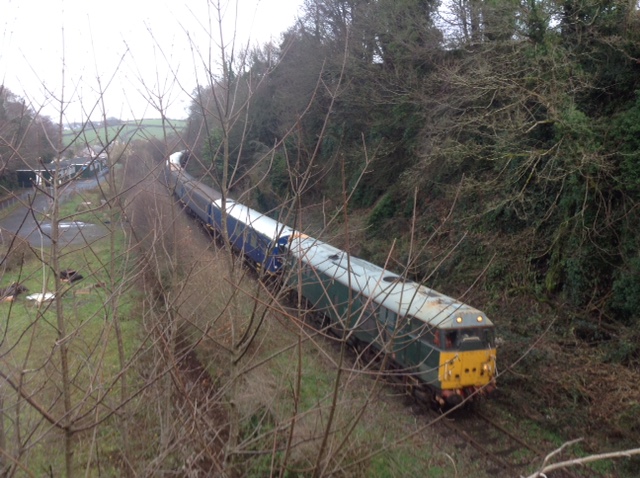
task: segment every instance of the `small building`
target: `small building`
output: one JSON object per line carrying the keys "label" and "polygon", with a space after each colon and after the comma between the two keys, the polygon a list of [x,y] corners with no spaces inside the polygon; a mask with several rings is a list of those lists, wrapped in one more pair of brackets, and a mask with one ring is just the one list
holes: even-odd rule
{"label": "small building", "polygon": [[34,187],[51,186],[51,182],[54,177],[57,177],[58,184],[70,179],[74,176],[75,169],[70,161],[62,161],[58,162],[53,162],[39,168],[31,169],[16,170],[17,180],[20,187]]}
{"label": "small building", "polygon": [[88,160],[84,158],[77,158],[71,161],[73,169],[73,176],[77,178],[92,178],[99,174],[104,168],[104,162],[99,159],[101,158],[97,157],[96,158]]}

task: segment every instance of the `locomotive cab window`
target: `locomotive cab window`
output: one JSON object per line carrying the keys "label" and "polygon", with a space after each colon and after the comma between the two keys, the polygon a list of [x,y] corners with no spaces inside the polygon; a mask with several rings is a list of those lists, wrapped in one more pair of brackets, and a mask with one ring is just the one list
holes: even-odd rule
{"label": "locomotive cab window", "polygon": [[462,328],[445,332],[445,349],[477,350],[495,347],[494,340],[493,330],[488,328]]}
{"label": "locomotive cab window", "polygon": [[483,340],[486,347],[492,348],[496,348],[495,341],[495,332],[493,329],[487,328],[482,331],[483,336]]}
{"label": "locomotive cab window", "polygon": [[457,347],[457,341],[458,333],[457,329],[452,331],[447,331],[445,334],[445,348],[448,349],[452,349]]}

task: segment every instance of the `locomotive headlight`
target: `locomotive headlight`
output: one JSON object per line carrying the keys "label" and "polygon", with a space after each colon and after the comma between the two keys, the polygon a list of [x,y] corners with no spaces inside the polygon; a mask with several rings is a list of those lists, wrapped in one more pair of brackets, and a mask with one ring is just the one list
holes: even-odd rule
{"label": "locomotive headlight", "polygon": [[477,322],[479,323],[483,321],[483,317],[482,316],[478,316],[477,318]]}
{"label": "locomotive headlight", "polygon": [[457,323],[462,323],[462,319],[463,321],[462,317],[457,317],[456,320]]}

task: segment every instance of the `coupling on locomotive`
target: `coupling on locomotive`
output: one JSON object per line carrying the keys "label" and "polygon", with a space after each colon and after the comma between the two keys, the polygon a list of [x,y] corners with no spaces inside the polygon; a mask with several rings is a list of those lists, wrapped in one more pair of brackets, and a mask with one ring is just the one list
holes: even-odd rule
{"label": "coupling on locomotive", "polygon": [[484,313],[466,304],[348,253],[298,231],[242,204],[227,199],[223,205],[218,192],[199,182],[184,170],[183,151],[171,155],[166,165],[167,176],[175,194],[188,210],[214,232],[227,234],[232,247],[257,269],[282,278],[282,284],[302,297],[313,310],[323,316],[329,328],[339,332],[352,342],[375,350],[387,357],[393,372],[402,374],[415,388],[433,396],[440,405],[454,406],[477,395],[487,395],[495,389],[496,361],[495,326]]}

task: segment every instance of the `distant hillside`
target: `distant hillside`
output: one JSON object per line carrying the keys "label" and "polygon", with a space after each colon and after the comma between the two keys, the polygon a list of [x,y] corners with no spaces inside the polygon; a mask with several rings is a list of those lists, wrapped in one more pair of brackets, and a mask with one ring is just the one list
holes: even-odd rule
{"label": "distant hillside", "polygon": [[103,122],[95,122],[89,123],[83,127],[83,123],[77,123],[69,125],[69,129],[65,129],[63,135],[63,139],[65,146],[70,145],[74,140],[78,142],[83,146],[86,144],[93,145],[97,143],[105,142],[106,138],[111,140],[117,135],[119,140],[123,142],[140,139],[146,140],[154,138],[163,139],[165,134],[170,135],[176,131],[180,131],[184,129],[186,125],[186,120],[178,120],[168,119],[164,121],[160,119],[148,119],[124,121],[109,119],[106,124],[106,135],[105,132],[105,126]]}

